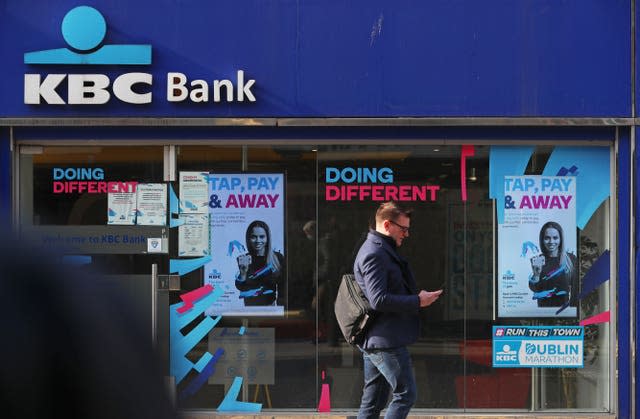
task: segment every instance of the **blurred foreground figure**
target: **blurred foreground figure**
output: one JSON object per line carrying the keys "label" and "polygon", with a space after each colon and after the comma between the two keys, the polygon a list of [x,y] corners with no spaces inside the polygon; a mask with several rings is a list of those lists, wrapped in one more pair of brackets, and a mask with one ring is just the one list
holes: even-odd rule
{"label": "blurred foreground figure", "polygon": [[62,266],[51,258],[24,247],[15,240],[0,245],[0,297],[3,307],[0,323],[3,337],[0,347],[0,409],[2,418],[38,419],[55,418],[172,419],[176,417],[165,391],[160,370],[150,344],[145,338],[131,309],[115,287],[107,281],[86,274],[78,275],[78,268]]}

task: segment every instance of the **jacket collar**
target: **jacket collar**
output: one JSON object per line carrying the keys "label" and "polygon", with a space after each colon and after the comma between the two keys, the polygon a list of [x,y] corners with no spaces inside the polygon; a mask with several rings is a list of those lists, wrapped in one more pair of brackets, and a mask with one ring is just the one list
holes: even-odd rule
{"label": "jacket collar", "polygon": [[370,234],[374,236],[380,240],[385,242],[389,244],[391,248],[396,249],[397,247],[392,237],[383,234],[373,229],[369,231]]}
{"label": "jacket collar", "polygon": [[399,262],[403,262],[401,258],[397,252],[397,247],[393,238],[385,235],[373,229],[369,231],[369,239],[374,243],[381,247],[385,248],[392,256],[396,260]]}
{"label": "jacket collar", "polygon": [[375,244],[385,249],[398,264],[402,267],[403,273],[402,277],[405,285],[410,292],[417,293],[417,289],[415,284],[415,280],[406,260],[403,259],[397,252],[397,247],[393,238],[382,234],[374,230],[370,230],[367,238]]}

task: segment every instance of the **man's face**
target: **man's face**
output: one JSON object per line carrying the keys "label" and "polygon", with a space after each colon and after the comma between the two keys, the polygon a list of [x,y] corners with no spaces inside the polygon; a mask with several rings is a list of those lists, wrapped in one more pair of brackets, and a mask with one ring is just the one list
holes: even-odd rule
{"label": "man's face", "polygon": [[393,238],[397,246],[400,247],[404,239],[409,236],[409,230],[411,219],[404,215],[400,215],[397,220],[385,220],[385,228],[389,236]]}

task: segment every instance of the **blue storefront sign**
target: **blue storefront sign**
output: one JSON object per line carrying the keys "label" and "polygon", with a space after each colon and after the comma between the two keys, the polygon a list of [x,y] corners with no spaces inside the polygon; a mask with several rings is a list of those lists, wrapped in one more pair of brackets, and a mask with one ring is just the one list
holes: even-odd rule
{"label": "blue storefront sign", "polygon": [[533,367],[551,368],[555,367],[570,368],[583,368],[584,327],[580,326],[493,326],[492,352],[493,367],[508,368]]}
{"label": "blue storefront sign", "polygon": [[186,4],[173,0],[129,2],[126,8],[116,7],[111,1],[97,0],[85,7],[75,1],[6,0],[0,28],[0,39],[12,39],[0,46],[4,64],[0,81],[0,118],[69,117],[422,117],[504,116],[509,117],[624,117],[632,114],[628,89],[631,71],[629,3],[625,0],[607,1],[607,19],[602,19],[600,0],[537,1],[507,2],[502,0],[421,2],[419,7],[411,0],[390,3],[382,0],[347,2],[337,0],[300,2],[255,0],[223,1],[192,0]]}

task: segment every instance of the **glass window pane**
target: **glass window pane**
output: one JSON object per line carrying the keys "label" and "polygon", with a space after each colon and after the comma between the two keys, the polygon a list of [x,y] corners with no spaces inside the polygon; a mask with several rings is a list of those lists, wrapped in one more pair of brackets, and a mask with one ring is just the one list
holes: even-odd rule
{"label": "glass window pane", "polygon": [[[417,408],[460,408],[456,395],[456,377],[463,377],[464,366],[459,347],[463,347],[464,325],[464,241],[453,242],[454,227],[463,232],[464,208],[460,203],[460,146],[426,145],[395,145],[341,145],[320,147],[318,155],[319,193],[319,235],[331,244],[326,246],[329,260],[333,260],[332,268],[328,270],[326,280],[319,276],[320,284],[326,283],[333,301],[341,272],[352,269],[355,254],[373,220],[378,205],[383,201],[393,199],[406,199],[414,202],[404,202],[413,208],[410,233],[398,251],[409,261],[419,289],[434,290],[445,287],[441,299],[420,313],[422,327],[419,341],[410,347],[418,388]],[[333,340],[329,331],[327,343],[319,343],[319,364],[326,367],[333,386],[332,407],[356,409],[359,405],[363,386],[362,357],[358,350],[345,344],[344,339],[340,336]],[[330,304],[318,316],[333,320],[332,308]]]}
{"label": "glass window pane", "polygon": [[[422,325],[418,342],[410,346],[418,387],[417,409],[549,411],[553,410],[608,411],[612,329],[608,323],[585,327],[584,368],[493,368],[492,327],[501,325],[524,326],[568,326],[611,309],[611,281],[605,281],[577,299],[578,316],[573,318],[496,318],[499,245],[497,200],[490,198],[492,145],[477,145],[466,161],[466,179],[461,179],[461,146],[424,144],[342,144],[338,145],[265,145],[229,146],[187,145],[176,147],[178,170],[217,173],[274,173],[284,175],[285,208],[282,257],[283,285],[278,289],[286,310],[283,316],[225,316],[189,350],[185,357],[196,365],[206,351],[212,354],[233,340],[221,339],[247,330],[245,337],[230,345],[216,368],[217,373],[195,391],[190,390],[200,372],[193,369],[177,383],[178,404],[184,408],[215,409],[230,389],[233,377],[242,376],[246,383],[237,400],[262,402],[264,409],[317,409],[325,383],[331,391],[331,408],[357,410],[362,392],[362,357],[357,349],[345,343],[335,321],[333,306],[341,275],[351,270],[356,252],[370,225],[378,202],[390,199],[408,200],[414,209],[410,232],[400,251],[410,263],[420,289],[445,289],[441,299],[420,313]],[[94,147],[50,146],[26,148],[20,155],[20,212],[23,225],[86,226],[106,224],[106,195],[54,191],[55,176],[70,182],[101,176],[110,181],[162,182],[162,147]],[[611,190],[598,204],[583,227],[576,229],[576,258],[580,287],[591,267],[611,249]],[[167,273],[168,259],[146,255],[93,255],[94,262],[114,274],[147,274],[151,263],[159,263],[161,273]],[[255,350],[258,346],[251,332],[263,333],[272,346],[273,359],[256,366],[229,361],[241,356],[239,344]],[[542,175],[563,148],[549,145],[534,146],[521,175]],[[202,266],[181,276],[181,290],[168,293],[166,304],[178,304],[183,293],[203,288],[207,274]],[[578,162],[582,154],[604,149],[607,160],[610,148],[575,146],[569,150]],[[169,229],[170,258],[178,258],[179,229]],[[588,184],[588,175],[597,165],[584,165],[571,175]],[[202,314],[180,332],[186,335],[205,319]],[[246,249],[250,245],[243,234],[237,242]],[[169,348],[169,333],[164,331],[162,345]],[[582,187],[578,199],[590,195]],[[179,193],[179,182],[173,182],[174,190]],[[464,183],[467,199],[462,200]]]}
{"label": "glass window pane", "polygon": [[[316,304],[314,300],[317,264],[316,257],[317,245],[315,224],[316,216],[316,157],[312,147],[306,146],[227,147],[223,146],[181,146],[178,155],[178,171],[198,171],[229,175],[243,173],[242,161],[247,161],[246,173],[283,174],[285,181],[285,247],[278,252],[283,255],[280,279],[278,305],[281,299],[286,309],[283,316],[223,316],[212,331],[195,345],[186,357],[196,362],[205,351],[213,354],[220,347],[226,352],[216,365],[216,374],[208,379],[194,394],[188,393],[188,387],[199,374],[193,369],[177,386],[178,394],[189,394],[178,399],[182,408],[216,408],[229,390],[234,377],[243,377],[244,386],[237,400],[262,402],[264,409],[314,409],[318,402],[318,387],[316,340],[321,338],[316,331]],[[205,270],[201,268],[183,276],[182,293],[203,286]],[[236,241],[251,254],[252,243],[245,241],[244,233]],[[171,296],[172,304],[180,301],[178,292]],[[242,327],[245,331],[244,338],[235,338]],[[271,237],[282,232],[270,231]],[[192,326],[183,331],[187,334]],[[214,254],[213,259],[222,257]],[[244,225],[238,228],[244,232]]]}
{"label": "glass window pane", "polygon": [[[20,154],[20,209],[21,225],[105,225],[107,221],[107,193],[95,193],[100,191],[96,182],[163,182],[163,149],[158,146],[46,146],[42,147],[30,147]],[[96,188],[95,192],[89,188]]]}

